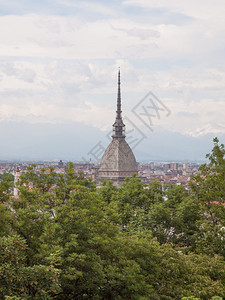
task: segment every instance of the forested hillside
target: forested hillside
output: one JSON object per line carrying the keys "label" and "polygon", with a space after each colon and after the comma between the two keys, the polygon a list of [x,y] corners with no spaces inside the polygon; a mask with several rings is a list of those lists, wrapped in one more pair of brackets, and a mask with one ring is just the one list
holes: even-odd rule
{"label": "forested hillside", "polygon": [[164,300],[169,299],[225,299],[225,150],[218,140],[214,138],[214,147],[208,156],[209,164],[200,166],[199,174],[191,179],[188,192],[181,186],[170,185],[163,192],[159,181],[152,182],[148,185],[141,183],[140,179],[135,177],[129,179],[118,189],[109,182],[104,182],[102,187],[97,189],[92,181],[74,173],[73,164],[69,164],[65,175],[55,173],[53,168],[47,174],[43,168],[40,173],[35,173],[35,166],[22,175],[18,184],[19,199],[13,198],[10,191],[13,179],[9,176],[3,176],[0,185],[0,299],[107,299],[142,299]]}

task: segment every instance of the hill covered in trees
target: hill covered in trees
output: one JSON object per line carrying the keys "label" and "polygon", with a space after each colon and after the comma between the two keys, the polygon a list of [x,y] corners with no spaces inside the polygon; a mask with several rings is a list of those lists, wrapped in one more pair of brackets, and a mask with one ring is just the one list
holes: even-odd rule
{"label": "hill covered in trees", "polygon": [[[13,198],[10,192],[12,182],[10,177],[4,176],[0,184],[0,299],[107,299],[151,299],[155,300],[178,299],[221,299],[225,296],[225,150],[218,140],[214,138],[214,148],[208,156],[210,163],[200,167],[199,174],[193,177],[188,192],[181,186],[170,185],[163,191],[159,182],[152,182],[148,185],[141,183],[140,179],[135,177],[127,179],[121,188],[117,188],[110,182],[103,182],[102,187],[97,189],[92,181],[74,173],[73,165],[69,164],[65,175],[55,173],[53,168],[48,174],[43,170],[36,174],[35,166],[28,169],[26,174],[21,175],[19,185],[19,199]],[[29,188],[32,181],[33,189]]]}

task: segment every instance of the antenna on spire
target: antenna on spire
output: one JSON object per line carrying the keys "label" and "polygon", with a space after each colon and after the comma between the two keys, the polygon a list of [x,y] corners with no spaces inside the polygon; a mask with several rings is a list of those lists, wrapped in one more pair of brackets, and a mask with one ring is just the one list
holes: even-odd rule
{"label": "antenna on spire", "polygon": [[118,69],[118,87],[117,98],[117,102],[116,119],[114,124],[113,125],[114,129],[114,134],[113,136],[114,138],[125,137],[124,130],[125,125],[124,124],[122,120],[121,100],[120,80],[120,66]]}
{"label": "antenna on spire", "polygon": [[121,117],[121,112],[122,114],[121,107],[121,98],[120,83],[120,68],[119,66],[118,73],[118,87],[117,102],[117,118],[120,119]]}

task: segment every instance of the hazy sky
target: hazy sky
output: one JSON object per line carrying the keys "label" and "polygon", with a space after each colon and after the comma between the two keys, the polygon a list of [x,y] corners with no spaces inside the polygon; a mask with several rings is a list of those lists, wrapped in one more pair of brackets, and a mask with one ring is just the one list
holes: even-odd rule
{"label": "hazy sky", "polygon": [[[10,126],[15,123],[22,129],[16,133],[18,150],[9,157],[16,157],[19,152],[32,156],[32,151],[28,146],[33,133],[29,131],[29,138],[25,141],[26,129],[35,126],[36,130],[44,130],[46,147],[50,153],[53,130],[48,131],[49,126],[55,127],[55,135],[61,126],[73,128],[74,136],[74,159],[79,159],[82,151],[88,153],[93,146],[93,128],[103,131],[103,137],[111,128],[115,115],[116,88],[118,65],[121,70],[123,109],[123,117],[127,116],[128,130],[132,123],[146,141],[135,148],[148,153],[146,147],[154,141],[163,139],[168,144],[167,136],[186,137],[190,148],[198,147],[197,141],[208,137],[210,144],[212,136],[219,136],[223,143],[225,135],[225,18],[225,0],[219,0],[125,0],[103,1],[99,0],[89,1],[63,0],[0,0],[0,128],[4,128],[4,137],[8,136],[11,149],[15,137]],[[140,102],[150,90],[160,100],[157,111],[152,111],[147,102]],[[83,145],[76,142],[76,134],[80,134],[82,126],[86,127]],[[166,147],[161,144],[155,151],[164,151],[161,156],[166,158]],[[66,144],[65,151],[53,155],[67,159]],[[176,158],[176,146],[181,140],[174,138],[174,158]],[[6,150],[0,150],[0,159],[7,157]],[[55,137],[59,140],[65,136],[65,132],[61,131]],[[189,158],[184,148],[185,156],[178,153],[178,157]],[[194,159],[208,152],[198,153]],[[96,139],[96,143],[101,139],[100,134]],[[18,138],[21,134],[21,146]],[[147,110],[148,116],[142,113]],[[44,158],[43,152],[39,157]],[[0,132],[1,141],[3,132]],[[88,131],[90,127],[90,137]]]}

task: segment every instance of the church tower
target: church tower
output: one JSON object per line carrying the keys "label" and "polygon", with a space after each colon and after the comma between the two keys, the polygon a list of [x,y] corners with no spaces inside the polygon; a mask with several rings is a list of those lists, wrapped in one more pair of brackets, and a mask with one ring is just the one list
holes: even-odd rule
{"label": "church tower", "polygon": [[98,177],[100,180],[105,179],[112,180],[118,185],[127,177],[131,177],[133,174],[138,172],[137,163],[134,155],[130,147],[125,139],[125,125],[122,119],[121,100],[120,77],[120,69],[118,72],[118,81],[117,104],[116,117],[115,121],[113,125],[113,131],[112,140],[105,152],[102,158],[101,163],[98,174]]}
{"label": "church tower", "polygon": [[14,173],[14,191],[13,193],[15,197],[18,197],[18,191],[17,184],[20,179],[20,170],[18,166],[16,170]]}

